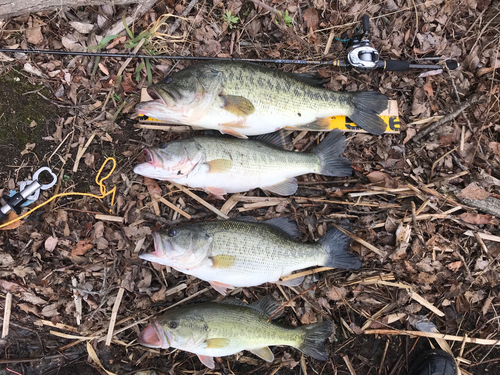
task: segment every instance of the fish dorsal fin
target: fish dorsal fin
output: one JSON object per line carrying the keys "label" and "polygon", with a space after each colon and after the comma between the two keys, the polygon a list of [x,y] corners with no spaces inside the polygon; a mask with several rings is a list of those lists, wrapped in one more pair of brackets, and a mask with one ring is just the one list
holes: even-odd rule
{"label": "fish dorsal fin", "polygon": [[251,216],[238,216],[240,217],[235,217],[230,220],[236,221],[243,222],[255,223],[259,222],[257,219]]}
{"label": "fish dorsal fin", "polygon": [[322,87],[324,83],[325,84],[330,80],[327,78],[323,78],[316,74],[306,73],[286,73],[299,81],[314,87]]}
{"label": "fish dorsal fin", "polygon": [[231,298],[222,300],[218,303],[229,305],[238,306],[249,307],[249,305],[240,299],[236,298]]}
{"label": "fish dorsal fin", "polygon": [[298,186],[297,182],[295,178],[292,178],[271,186],[262,187],[262,189],[282,196],[289,196],[294,194],[297,190]]}
{"label": "fish dorsal fin", "polygon": [[300,237],[301,233],[300,229],[294,220],[291,219],[286,217],[277,217],[279,218],[274,218],[266,221],[263,223],[270,225],[283,231],[289,235],[294,238],[296,238]]}
{"label": "fish dorsal fin", "polygon": [[251,101],[246,98],[241,96],[229,95],[219,95],[222,100],[222,105],[225,110],[235,115],[245,117],[243,116],[248,116],[254,112],[255,108]]}
{"label": "fish dorsal fin", "polygon": [[284,130],[280,130],[275,132],[261,135],[251,138],[274,146],[287,150],[293,150],[293,145],[291,140]]}
{"label": "fish dorsal fin", "polygon": [[273,320],[279,318],[283,312],[283,309],[276,313],[277,310],[281,308],[281,304],[271,295],[266,295],[268,296],[263,297],[257,301],[249,305],[249,307],[263,314],[268,318],[273,316]]}
{"label": "fish dorsal fin", "polygon": [[269,347],[263,347],[261,348],[248,350],[252,353],[264,360],[268,362],[272,362],[274,360],[274,356]]}

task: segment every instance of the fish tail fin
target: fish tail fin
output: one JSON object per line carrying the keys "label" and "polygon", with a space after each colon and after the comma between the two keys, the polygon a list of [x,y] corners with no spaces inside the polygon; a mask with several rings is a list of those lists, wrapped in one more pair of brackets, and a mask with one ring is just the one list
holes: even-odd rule
{"label": "fish tail fin", "polygon": [[336,228],[332,228],[324,236],[320,238],[318,242],[326,249],[327,258],[324,266],[333,268],[352,269],[359,269],[361,266],[361,262],[359,258],[349,252],[351,240],[349,237]]}
{"label": "fish tail fin", "polygon": [[317,155],[319,157],[321,164],[321,169],[319,173],[326,176],[335,176],[339,177],[348,176],[352,174],[351,162],[348,159],[338,156],[343,153],[345,146],[345,138],[341,132],[337,130],[332,130],[324,139],[321,143],[312,150],[312,153]]}
{"label": "fish tail fin", "polygon": [[373,91],[375,92],[358,92],[350,94],[353,95],[353,111],[348,117],[357,125],[371,134],[380,135],[386,130],[386,124],[378,115],[388,108],[388,98],[379,92]]}
{"label": "fish tail fin", "polygon": [[324,343],[333,332],[333,323],[330,321],[325,321],[323,322],[304,326],[297,328],[303,332],[303,339],[299,346],[297,347],[301,352],[318,360],[324,361],[328,360],[328,354]]}

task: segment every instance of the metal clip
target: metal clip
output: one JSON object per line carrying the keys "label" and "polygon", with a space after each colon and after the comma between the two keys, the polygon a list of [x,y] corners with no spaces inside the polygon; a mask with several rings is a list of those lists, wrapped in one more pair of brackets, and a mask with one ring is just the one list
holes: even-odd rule
{"label": "metal clip", "polygon": [[[49,167],[42,167],[35,172],[33,176],[33,181],[23,181],[19,183],[20,191],[11,197],[5,195],[3,198],[6,204],[0,207],[0,219],[3,219],[7,215],[9,211],[13,210],[19,215],[21,211],[21,205],[27,200],[36,200],[39,196],[40,190],[46,190],[52,187],[57,181],[57,176],[53,173]],[[38,177],[43,172],[48,172],[52,177],[52,181],[47,184],[42,184],[38,181]]]}
{"label": "metal clip", "polygon": [[[21,192],[23,192],[23,196],[26,196],[25,200],[30,200],[35,201],[39,198],[40,190],[47,190],[53,186],[54,186],[57,181],[57,176],[53,173],[49,167],[42,167],[35,172],[33,176],[33,180],[28,180],[19,182],[19,187]],[[40,184],[38,181],[38,176],[45,171],[52,176],[52,181],[47,184]],[[24,194],[24,190],[25,190],[27,186],[33,183],[34,180],[39,184],[39,188],[37,188],[31,195],[27,196]],[[25,192],[28,193],[30,192]]]}

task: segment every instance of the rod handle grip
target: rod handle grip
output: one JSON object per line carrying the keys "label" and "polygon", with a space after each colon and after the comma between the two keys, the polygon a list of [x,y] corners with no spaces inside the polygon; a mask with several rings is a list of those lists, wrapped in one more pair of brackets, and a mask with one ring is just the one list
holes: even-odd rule
{"label": "rod handle grip", "polygon": [[384,60],[379,62],[381,62],[381,67],[382,67],[384,71],[405,71],[409,70],[410,66],[410,65],[409,61],[391,60]]}

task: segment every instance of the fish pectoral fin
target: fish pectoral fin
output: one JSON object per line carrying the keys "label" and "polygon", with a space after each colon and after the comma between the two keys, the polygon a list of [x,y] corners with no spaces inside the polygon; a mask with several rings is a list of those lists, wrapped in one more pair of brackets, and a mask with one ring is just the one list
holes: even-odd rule
{"label": "fish pectoral fin", "polygon": [[246,98],[241,96],[229,95],[219,95],[222,100],[222,108],[227,111],[235,115],[240,116],[248,116],[254,112],[255,108],[251,101]]}
{"label": "fish pectoral fin", "polygon": [[209,167],[208,173],[222,173],[227,171],[231,169],[233,162],[232,160],[224,159],[216,159],[210,161],[206,163]]}
{"label": "fish pectoral fin", "polygon": [[291,287],[293,287],[301,285],[304,279],[304,276],[284,281],[280,281],[274,282],[277,284],[286,286]]}
{"label": "fish pectoral fin", "polygon": [[228,284],[222,283],[215,281],[211,281],[209,282],[213,289],[215,290],[221,294],[223,295],[227,295],[226,294],[227,289],[233,289],[234,287]]}
{"label": "fish pectoral fin", "polygon": [[205,345],[205,349],[215,349],[224,348],[228,346],[229,346],[229,344],[230,340],[226,338],[213,338],[205,341],[206,347]]}
{"label": "fish pectoral fin", "polygon": [[220,188],[210,187],[205,187],[204,190],[208,192],[218,199],[224,199],[224,195],[227,193],[224,189]]}
{"label": "fish pectoral fin", "polygon": [[197,356],[204,365],[211,369],[214,369],[215,367],[214,358],[210,356],[207,356],[199,354]]}
{"label": "fish pectoral fin", "polygon": [[249,350],[249,351],[262,359],[268,362],[272,362],[274,360],[274,356],[269,347],[265,347],[256,349]]}
{"label": "fish pectoral fin", "polygon": [[232,123],[226,123],[220,125],[222,126],[220,132],[224,134],[228,134],[238,138],[247,139],[248,137],[235,129],[230,127]]}
{"label": "fish pectoral fin", "polygon": [[310,123],[296,126],[292,126],[286,128],[288,129],[293,130],[299,130],[320,131],[326,131],[330,130],[330,125],[332,117],[324,117],[322,118],[318,118],[314,121]]}
{"label": "fish pectoral fin", "polygon": [[212,268],[225,269],[231,267],[235,262],[236,261],[236,257],[232,255],[220,254],[222,255],[218,255],[211,257],[212,261]]}
{"label": "fish pectoral fin", "polygon": [[292,179],[283,181],[283,182],[271,186],[263,187],[261,189],[266,190],[276,194],[284,196],[288,196],[292,195],[296,192],[298,187],[297,182],[295,178]]}

